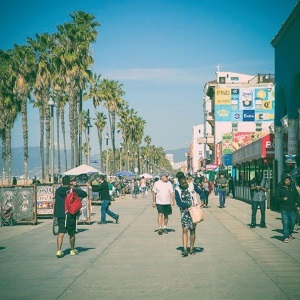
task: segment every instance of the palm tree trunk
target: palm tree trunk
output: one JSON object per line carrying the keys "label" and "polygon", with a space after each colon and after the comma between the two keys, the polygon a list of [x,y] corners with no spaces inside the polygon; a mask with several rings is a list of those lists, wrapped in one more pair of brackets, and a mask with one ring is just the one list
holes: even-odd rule
{"label": "palm tree trunk", "polygon": [[23,134],[24,152],[24,168],[25,186],[28,182],[28,156],[29,158],[28,151],[28,129],[27,110],[27,98],[21,100],[21,108],[22,120]]}

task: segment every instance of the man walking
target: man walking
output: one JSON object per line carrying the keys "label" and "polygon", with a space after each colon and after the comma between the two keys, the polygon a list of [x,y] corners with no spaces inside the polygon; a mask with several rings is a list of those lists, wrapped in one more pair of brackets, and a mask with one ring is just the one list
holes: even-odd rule
{"label": "man walking", "polygon": [[119,215],[109,210],[109,206],[111,202],[111,196],[109,192],[109,187],[104,175],[100,175],[98,180],[99,182],[98,188],[99,194],[101,201],[101,221],[97,223],[100,224],[106,224],[106,214],[107,214],[113,218],[116,222],[117,224],[119,221]]}
{"label": "man walking", "polygon": [[250,228],[255,228],[256,226],[256,217],[258,208],[260,208],[261,216],[260,227],[262,228],[266,228],[265,217],[266,206],[266,202],[267,198],[266,193],[267,192],[269,187],[268,186],[267,180],[263,177],[262,173],[257,173],[255,177],[250,182],[250,188],[252,203],[252,215]]}
{"label": "man walking", "polygon": [[228,186],[228,181],[225,177],[223,173],[221,173],[220,176],[221,177],[217,179],[216,182],[218,188],[219,198],[219,206],[220,208],[224,208],[225,206],[226,195],[226,191]]}
{"label": "man walking", "polygon": [[158,214],[158,234],[162,236],[162,233],[168,234],[167,226],[168,224],[168,216],[172,214],[172,207],[175,203],[173,186],[169,180],[168,182],[168,174],[163,172],[160,176],[160,180],[156,181],[153,186],[152,190],[153,200],[152,206],[157,208]]}
{"label": "man walking", "polygon": [[[56,257],[59,258],[63,257],[64,253],[61,251],[63,240],[65,233],[68,233],[70,241],[70,245],[71,249],[70,251],[70,255],[75,255],[79,253],[75,248],[76,219],[76,215],[68,214],[67,219],[67,223],[65,224],[66,217],[65,210],[65,199],[67,194],[71,191],[75,192],[80,198],[87,197],[87,193],[81,189],[75,188],[76,184],[76,178],[70,179],[69,175],[62,178],[62,186],[58,188],[55,192],[55,196],[54,215],[57,219],[58,224],[57,247]],[[89,185],[89,183],[86,184]]]}
{"label": "man walking", "polygon": [[280,182],[277,187],[275,196],[280,206],[283,228],[283,242],[286,243],[293,240],[293,236],[292,235],[296,221],[296,209],[300,210],[300,197],[295,185],[291,183],[291,177],[287,174],[283,174]]}

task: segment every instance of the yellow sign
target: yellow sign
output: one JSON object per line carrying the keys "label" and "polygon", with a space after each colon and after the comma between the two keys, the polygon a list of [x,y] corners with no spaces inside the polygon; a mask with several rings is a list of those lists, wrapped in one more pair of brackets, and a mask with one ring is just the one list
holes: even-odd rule
{"label": "yellow sign", "polygon": [[261,109],[272,110],[273,106],[272,108],[272,101],[264,100],[262,100],[261,103]]}
{"label": "yellow sign", "polygon": [[231,90],[229,89],[216,89],[215,92],[215,104],[218,105],[231,105]]}

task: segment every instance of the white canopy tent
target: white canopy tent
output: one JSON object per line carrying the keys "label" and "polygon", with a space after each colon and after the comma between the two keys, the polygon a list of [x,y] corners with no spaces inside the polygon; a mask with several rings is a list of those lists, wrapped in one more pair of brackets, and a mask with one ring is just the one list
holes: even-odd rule
{"label": "white canopy tent", "polygon": [[153,179],[153,176],[152,175],[148,173],[143,173],[145,174],[141,174],[140,177],[144,177],[146,179]]}
{"label": "white canopy tent", "polygon": [[79,166],[69,170],[67,172],[63,173],[63,175],[76,176],[83,174],[89,174],[87,175],[94,173],[105,174],[95,168],[85,164],[83,164]]}

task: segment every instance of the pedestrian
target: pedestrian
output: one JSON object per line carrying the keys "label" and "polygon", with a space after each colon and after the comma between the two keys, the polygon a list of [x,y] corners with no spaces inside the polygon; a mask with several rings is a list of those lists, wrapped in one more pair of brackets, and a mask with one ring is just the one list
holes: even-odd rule
{"label": "pedestrian", "polygon": [[12,184],[13,185],[17,185],[17,181],[16,177],[13,177]]}
{"label": "pedestrian", "polygon": [[[182,256],[184,257],[188,256],[188,250],[187,246],[188,242],[188,230],[190,233],[190,249],[189,253],[194,256],[195,252],[194,247],[196,236],[196,223],[193,223],[192,219],[189,212],[188,208],[192,206],[195,197],[194,192],[200,195],[204,192],[195,184],[193,184],[192,190],[183,172],[177,172],[176,176],[179,182],[179,186],[175,188],[175,195],[176,203],[179,207],[181,212],[182,238],[183,246]],[[201,201],[202,202],[198,204],[202,206],[205,204]]]}
{"label": "pedestrian", "polygon": [[219,206],[220,208],[224,208],[225,207],[226,193],[228,185],[228,181],[225,177],[224,173],[220,173],[220,177],[216,180],[217,188],[218,186],[219,202]]}
{"label": "pedestrian", "polygon": [[[76,215],[72,215],[68,214],[67,219],[67,223],[65,224],[66,217],[65,210],[65,199],[67,194],[71,191],[75,192],[80,198],[87,197],[87,193],[79,188],[75,188],[76,184],[76,178],[71,178],[68,176],[64,176],[62,180],[62,186],[58,187],[55,192],[55,197],[54,212],[53,216],[57,218],[58,226],[57,244],[57,248],[56,257],[59,258],[63,257],[64,254],[61,249],[62,248],[63,240],[65,233],[68,233],[69,237],[71,251],[70,249],[70,255],[74,255],[78,254],[78,250],[75,247],[76,222]],[[87,181],[87,187],[89,184]]]}
{"label": "pedestrian", "polygon": [[260,209],[261,215],[260,227],[262,228],[266,228],[265,216],[266,206],[266,202],[267,198],[266,193],[267,192],[269,188],[267,180],[263,176],[261,172],[258,172],[254,178],[250,181],[250,186],[252,213],[250,228],[255,228],[256,226],[256,217],[258,208]]}
{"label": "pedestrian", "polygon": [[140,181],[140,185],[142,196],[143,199],[145,197],[146,189],[146,180],[143,175]]}
{"label": "pedestrian", "polygon": [[210,186],[207,178],[205,176],[201,184],[202,187],[205,195],[204,203],[203,207],[207,208],[208,206],[208,202],[210,191]]}
{"label": "pedestrian", "polygon": [[283,227],[283,242],[286,243],[294,239],[292,235],[296,221],[296,208],[299,212],[300,208],[300,197],[298,192],[289,175],[284,173],[281,177],[281,181],[278,185],[276,191],[275,197],[279,204],[280,208]]}
{"label": "pedestrian", "polygon": [[100,212],[101,214],[101,218],[100,222],[97,223],[100,224],[106,224],[106,214],[107,214],[115,220],[118,225],[119,221],[119,214],[115,214],[113,211],[109,210],[109,206],[111,203],[111,195],[110,195],[108,183],[104,175],[101,174],[98,179],[99,185],[98,183],[97,191],[99,191],[99,197],[101,200],[101,208]]}
{"label": "pedestrian", "polygon": [[173,187],[171,183],[168,179],[169,174],[163,172],[160,176],[160,180],[156,181],[153,186],[152,191],[152,195],[153,201],[152,206],[157,208],[158,214],[158,234],[162,236],[162,233],[168,234],[167,228],[169,217],[172,213],[172,206],[175,204]]}
{"label": "pedestrian", "polygon": [[121,199],[125,198],[125,188],[126,184],[124,178],[121,178],[120,181],[120,189]]}
{"label": "pedestrian", "polygon": [[228,190],[227,195],[228,197],[231,193],[232,198],[235,198],[235,194],[234,185],[233,177],[230,175],[229,174],[228,183]]}

